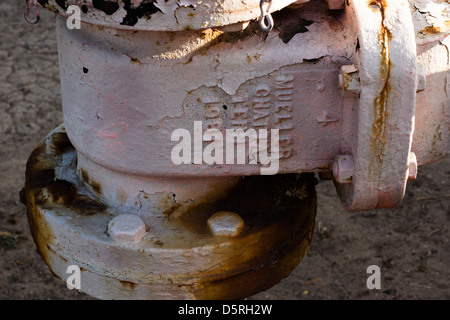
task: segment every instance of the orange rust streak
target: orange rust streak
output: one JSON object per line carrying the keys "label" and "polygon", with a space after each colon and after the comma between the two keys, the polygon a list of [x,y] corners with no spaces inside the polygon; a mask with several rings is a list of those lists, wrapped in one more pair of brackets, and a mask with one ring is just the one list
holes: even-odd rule
{"label": "orange rust streak", "polygon": [[421,34],[437,34],[446,33],[450,31],[450,21],[446,21],[441,25],[435,25],[429,26],[420,31]]}
{"label": "orange rust streak", "polygon": [[384,85],[378,96],[374,99],[374,114],[376,118],[372,126],[373,136],[372,140],[373,154],[380,154],[376,157],[372,161],[383,163],[383,155],[386,142],[385,136],[386,130],[387,105],[390,91],[391,90],[390,81],[390,71],[391,65],[389,47],[390,42],[392,38],[392,34],[389,29],[386,28],[384,24],[386,6],[387,8],[386,0],[381,0],[379,1],[371,1],[369,5],[373,5],[376,4],[380,8],[382,19],[379,36],[379,41],[382,46],[380,64],[380,75],[384,80]]}

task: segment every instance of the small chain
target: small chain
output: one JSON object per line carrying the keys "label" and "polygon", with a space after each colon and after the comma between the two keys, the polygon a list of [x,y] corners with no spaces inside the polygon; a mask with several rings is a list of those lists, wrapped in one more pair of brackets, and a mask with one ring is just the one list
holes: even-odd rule
{"label": "small chain", "polygon": [[[274,25],[274,22],[270,12],[266,11],[264,7],[264,3],[268,3],[268,9],[270,8],[272,0],[260,0],[260,6],[261,14],[259,18],[259,22],[260,26],[263,31],[267,32],[271,31]],[[267,20],[267,25],[266,23]]]}
{"label": "small chain", "polygon": [[[36,1],[38,0],[26,0],[26,7],[24,15],[27,22],[31,24],[35,24],[39,21],[40,17],[40,15],[36,7]],[[33,16],[31,17],[30,18],[30,13],[33,12]]]}

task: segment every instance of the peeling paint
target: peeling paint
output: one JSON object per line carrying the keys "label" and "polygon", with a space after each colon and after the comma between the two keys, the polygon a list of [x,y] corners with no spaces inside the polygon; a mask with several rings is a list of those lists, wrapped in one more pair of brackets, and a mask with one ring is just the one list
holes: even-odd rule
{"label": "peeling paint", "polygon": [[443,36],[450,33],[450,3],[447,1],[436,0],[432,1],[426,0],[409,0],[414,20],[415,28],[418,39],[429,41],[434,38]]}
{"label": "peeling paint", "polygon": [[68,5],[66,4],[66,0],[55,0],[56,3],[65,11],[67,11]]}
{"label": "peeling paint", "polygon": [[133,26],[137,23],[139,19],[143,18],[147,20],[151,18],[152,14],[162,11],[157,7],[156,7],[153,1],[144,1],[139,4],[139,6],[135,7],[131,5],[131,0],[123,0],[124,4],[124,10],[126,11],[126,15],[123,20],[120,24],[122,25]]}
{"label": "peeling paint", "polygon": [[110,15],[114,14],[119,8],[119,4],[117,2],[104,0],[92,0],[93,7],[99,10],[104,12],[105,14]]}
{"label": "peeling paint", "polygon": [[[78,5],[84,13],[81,18],[82,22],[109,27],[121,29],[164,31],[201,30],[207,28],[215,28],[221,26],[227,26],[257,19],[259,15],[259,1],[253,0],[249,2],[229,0],[218,1],[212,0],[191,1],[187,0],[141,0],[137,1],[131,0],[38,0],[42,6],[63,16],[68,16],[66,10],[68,5]],[[271,12],[277,11],[296,1],[294,0],[280,0],[273,3],[270,8]]]}

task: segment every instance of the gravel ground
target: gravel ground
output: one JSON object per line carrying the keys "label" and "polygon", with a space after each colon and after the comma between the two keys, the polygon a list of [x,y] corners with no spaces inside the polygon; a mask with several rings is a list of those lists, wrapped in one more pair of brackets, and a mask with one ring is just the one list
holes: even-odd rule
{"label": "gravel ground", "polygon": [[[319,203],[314,237],[309,253],[290,276],[269,290],[257,294],[249,299],[450,299],[450,252],[449,248],[450,204],[450,157],[419,169],[419,178],[408,185],[407,193],[402,205],[393,210],[380,210],[375,212],[349,213],[342,209],[331,182],[320,182],[317,188]],[[68,290],[63,282],[55,278],[37,253],[27,225],[25,207],[19,202],[19,192],[23,186],[26,161],[33,149],[44,136],[62,122],[60,87],[53,14],[42,10],[42,22],[33,26],[26,23],[23,18],[23,1],[1,0],[0,5],[0,98],[0,236],[0,299],[92,299],[85,294]],[[373,264],[381,266],[382,290],[368,290],[366,286],[367,267]]]}

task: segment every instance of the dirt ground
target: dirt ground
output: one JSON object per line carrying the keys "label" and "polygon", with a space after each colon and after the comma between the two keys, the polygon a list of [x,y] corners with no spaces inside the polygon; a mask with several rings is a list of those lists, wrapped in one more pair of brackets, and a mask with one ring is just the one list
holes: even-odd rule
{"label": "dirt ground", "polygon": [[[343,211],[331,182],[321,181],[317,188],[318,194],[318,210],[314,237],[309,253],[289,277],[267,291],[257,294],[249,299],[450,299],[450,157],[419,169],[419,178],[408,185],[405,198],[401,206],[393,210],[380,210],[375,212],[351,213]],[[0,0],[0,11],[0,206],[0,299],[92,299],[84,294],[68,290],[63,282],[53,276],[37,252],[29,231],[24,205],[19,201],[19,192],[23,186],[26,161],[34,147],[44,136],[62,122],[60,87],[53,14],[41,10],[42,18],[39,24],[33,26],[26,23],[23,18],[24,1],[10,0]],[[381,290],[367,290],[367,267],[374,264],[381,267]]]}

